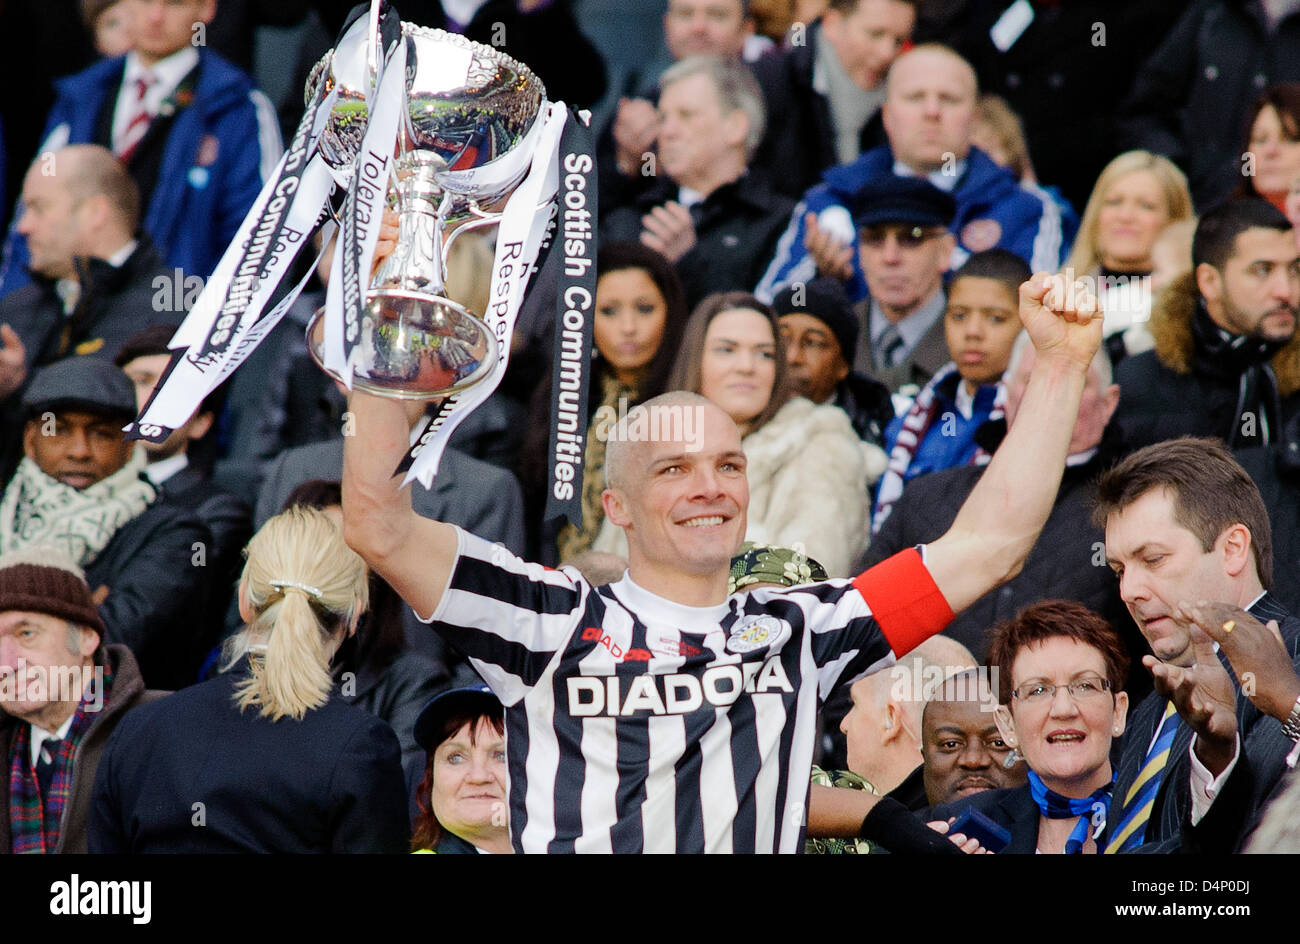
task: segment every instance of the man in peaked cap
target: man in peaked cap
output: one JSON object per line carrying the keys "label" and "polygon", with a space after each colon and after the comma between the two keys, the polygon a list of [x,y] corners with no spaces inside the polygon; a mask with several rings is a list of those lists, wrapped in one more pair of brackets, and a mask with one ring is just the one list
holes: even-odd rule
{"label": "man in peaked cap", "polygon": [[854,217],[858,235],[858,254],[871,294],[855,308],[861,329],[853,361],[854,368],[874,377],[895,392],[912,385],[919,388],[949,359],[942,320],[946,302],[942,280],[953,254],[955,238],[949,230],[956,207],[952,197],[926,180],[885,175],[862,188]]}
{"label": "man in peaked cap", "polygon": [[23,550],[39,544],[54,544],[85,571],[105,629],[105,641],[124,644],[134,653],[149,684],[172,689],[196,681],[200,649],[211,641],[193,639],[194,614],[207,597],[211,535],[194,514],[158,500],[158,492],[141,473],[145,456],[122,438],[121,427],[135,415],[136,403],[132,384],[117,367],[98,359],[73,357],[39,370],[24,395],[23,458],[0,498],[0,554]]}

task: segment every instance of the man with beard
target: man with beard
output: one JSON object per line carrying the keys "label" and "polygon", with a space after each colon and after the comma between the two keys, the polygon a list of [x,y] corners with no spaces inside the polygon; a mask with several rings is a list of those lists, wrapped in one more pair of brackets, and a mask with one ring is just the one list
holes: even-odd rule
{"label": "man with beard", "polygon": [[1296,336],[1297,314],[1300,309],[1300,253],[1291,224],[1279,210],[1260,198],[1231,200],[1206,213],[1199,221],[1193,240],[1193,272],[1169,285],[1153,310],[1150,326],[1155,348],[1127,359],[1117,367],[1116,380],[1125,394],[1115,417],[1128,446],[1138,447],[1185,435],[1222,437],[1232,447],[1260,446],[1278,441],[1284,423],[1300,409],[1300,340]]}

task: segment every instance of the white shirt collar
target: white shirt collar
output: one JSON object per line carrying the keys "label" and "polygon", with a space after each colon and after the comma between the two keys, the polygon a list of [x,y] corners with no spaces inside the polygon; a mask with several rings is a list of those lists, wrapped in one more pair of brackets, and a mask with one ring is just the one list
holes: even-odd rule
{"label": "white shirt collar", "polygon": [[953,173],[946,173],[942,170],[925,173],[916,170],[896,159],[893,166],[893,173],[900,177],[923,177],[939,189],[951,193],[956,187],[958,182],[964,174],[967,166],[967,159],[962,159],[953,164]]}
{"label": "white shirt collar", "polygon": [[685,186],[679,186],[678,202],[684,207],[688,209],[701,202],[705,199],[704,195],[699,191]]}
{"label": "white shirt collar", "polygon": [[138,246],[138,241],[133,239],[128,241],[125,245],[111,255],[106,258],[106,261],[115,268],[119,268],[127,261]]}
{"label": "white shirt collar", "polygon": [[188,466],[188,456],[184,451],[171,456],[146,465],[144,470],[146,475],[154,485],[161,485]]}
{"label": "white shirt collar", "polygon": [[1098,453],[1098,447],[1094,447],[1081,452],[1069,455],[1066,459],[1066,467],[1073,467],[1083,465],[1090,461]]}
{"label": "white shirt collar", "polygon": [[70,730],[75,714],[74,710],[56,732],[52,733],[34,724],[30,725],[31,736],[30,741],[30,756],[33,769],[38,761],[41,748],[46,740],[62,740],[66,738]]}
{"label": "white shirt collar", "polygon": [[705,634],[718,630],[718,623],[729,611],[729,604],[725,602],[712,606],[697,607],[671,601],[641,587],[632,580],[630,572],[626,572],[621,580],[609,586],[618,599],[648,622],[652,619],[676,624],[682,632]]}
{"label": "white shirt collar", "polygon": [[124,84],[131,84],[147,73],[152,75],[156,81],[150,90],[148,100],[154,105],[174,91],[181,81],[199,63],[199,52],[194,46],[186,45],[181,49],[156,63],[152,67],[146,68],[134,50],[127,54],[123,80]]}

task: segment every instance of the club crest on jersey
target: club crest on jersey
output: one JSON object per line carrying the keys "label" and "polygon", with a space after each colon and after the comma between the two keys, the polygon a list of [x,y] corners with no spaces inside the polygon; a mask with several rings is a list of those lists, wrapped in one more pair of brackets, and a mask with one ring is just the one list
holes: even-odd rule
{"label": "club crest on jersey", "polygon": [[728,651],[738,654],[751,652],[771,644],[781,634],[781,624],[775,617],[764,615],[742,617],[728,634],[725,645]]}

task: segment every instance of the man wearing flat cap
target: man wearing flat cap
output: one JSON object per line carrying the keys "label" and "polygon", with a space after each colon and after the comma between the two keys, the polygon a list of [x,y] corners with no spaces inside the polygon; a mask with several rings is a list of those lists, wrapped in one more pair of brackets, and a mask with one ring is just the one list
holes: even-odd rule
{"label": "man wearing flat cap", "polygon": [[84,569],[105,628],[105,641],[127,645],[136,657],[147,681],[155,687],[176,688],[195,681],[202,649],[212,641],[194,638],[195,615],[206,602],[211,533],[193,513],[158,500],[157,489],[142,475],[144,456],[122,437],[121,427],[136,415],[133,385],[118,368],[97,358],[71,358],[38,370],[22,399],[26,420],[23,430],[23,458],[0,498],[0,553],[20,552],[38,544],[54,544]]}
{"label": "man wearing flat cap", "polygon": [[895,415],[889,390],[884,384],[852,369],[851,361],[857,349],[859,332],[858,317],[841,284],[834,279],[820,277],[782,289],[773,301],[785,347],[788,379],[795,393],[819,404],[828,403],[844,409],[860,439],[884,447],[884,430]]}
{"label": "man wearing flat cap", "polygon": [[59,548],[47,544],[0,556],[0,759],[5,765],[0,785],[0,853],[86,853],[89,803],[99,760],[109,737],[127,710],[163,695],[146,689],[136,661],[126,646],[104,643],[105,627],[80,568]]}
{"label": "man wearing flat cap", "polygon": [[856,308],[861,328],[852,366],[882,382],[894,393],[912,385],[919,389],[950,359],[945,338],[943,316],[946,303],[943,284],[956,241],[949,229],[956,209],[953,197],[925,180],[885,175],[861,190],[854,218],[858,233],[858,255],[871,292]]}

